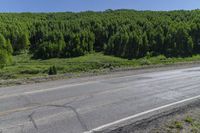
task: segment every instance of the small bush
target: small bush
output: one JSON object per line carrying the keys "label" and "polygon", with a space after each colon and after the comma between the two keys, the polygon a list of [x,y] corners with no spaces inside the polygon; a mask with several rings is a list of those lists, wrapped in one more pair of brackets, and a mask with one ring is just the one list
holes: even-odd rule
{"label": "small bush", "polygon": [[182,129],[183,127],[183,123],[179,121],[175,121],[169,125],[169,128],[174,129],[174,128],[178,129]]}
{"label": "small bush", "polygon": [[52,66],[49,68],[48,75],[56,75],[57,73],[57,68],[54,66]]}
{"label": "small bush", "polygon": [[107,63],[103,64],[103,69],[108,69],[112,70],[117,67],[119,67],[119,64],[114,63],[116,64],[110,63]]}
{"label": "small bush", "polygon": [[188,117],[185,118],[185,122],[190,123],[194,122],[193,121],[193,119],[192,118],[188,116]]}
{"label": "small bush", "polygon": [[182,129],[183,127],[183,123],[178,121],[174,121],[176,122],[174,123],[176,128],[178,129]]}
{"label": "small bush", "polygon": [[140,65],[143,65],[141,66],[146,65],[151,65],[151,61],[147,59],[143,59],[140,61]]}
{"label": "small bush", "polygon": [[151,52],[147,52],[145,57],[148,59],[149,59],[153,56]]}
{"label": "small bush", "polygon": [[108,63],[104,63],[106,64],[103,64],[103,67],[104,69],[113,67],[112,64]]}
{"label": "small bush", "polygon": [[161,61],[165,61],[167,59],[164,55],[160,55],[156,57]]}

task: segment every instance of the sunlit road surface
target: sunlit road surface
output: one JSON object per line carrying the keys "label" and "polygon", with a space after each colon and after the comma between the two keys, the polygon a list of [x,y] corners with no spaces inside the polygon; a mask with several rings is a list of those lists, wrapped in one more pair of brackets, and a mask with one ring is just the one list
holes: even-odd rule
{"label": "sunlit road surface", "polygon": [[200,67],[192,67],[194,68],[181,69],[138,74],[136,75],[121,76],[106,78],[98,78],[94,80],[85,80],[81,81],[78,79],[73,80],[73,82],[67,80],[57,81],[46,83],[1,88],[0,89],[0,131],[3,133],[80,133],[94,129],[102,126],[136,114],[172,103],[200,95]]}

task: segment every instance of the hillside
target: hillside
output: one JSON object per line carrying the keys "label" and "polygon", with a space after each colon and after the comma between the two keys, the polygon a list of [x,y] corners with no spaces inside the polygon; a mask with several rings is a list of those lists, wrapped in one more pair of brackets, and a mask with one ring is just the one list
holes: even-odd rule
{"label": "hillside", "polygon": [[[156,11],[114,10],[108,10],[103,12],[87,12],[73,13],[69,12],[63,13],[0,13],[0,57],[1,79],[5,79],[23,77],[29,77],[48,74],[49,68],[55,64],[58,68],[58,74],[80,72],[87,72],[93,70],[98,70],[103,68],[116,67],[133,67],[147,65],[172,63],[176,62],[191,61],[199,60],[200,46],[200,10],[186,11],[164,11],[160,12]],[[76,59],[72,57],[78,57],[80,56],[84,56]],[[100,54],[93,54],[95,53],[102,53]],[[70,63],[70,61],[74,62],[76,63]],[[110,57],[104,55],[110,55]]]}
{"label": "hillside", "polygon": [[199,40],[200,32],[200,10],[188,11],[180,11],[160,12],[146,11],[120,10],[112,11],[111,9],[104,12],[92,12],[70,13],[0,13],[0,32],[8,42],[12,44],[14,54],[18,54],[22,51],[27,50],[32,53],[34,58],[44,59],[58,57],[74,57],[84,55],[93,51],[102,52],[106,54],[130,59],[143,57],[147,54],[156,55],[162,54],[168,57],[181,56],[189,56],[200,52]]}

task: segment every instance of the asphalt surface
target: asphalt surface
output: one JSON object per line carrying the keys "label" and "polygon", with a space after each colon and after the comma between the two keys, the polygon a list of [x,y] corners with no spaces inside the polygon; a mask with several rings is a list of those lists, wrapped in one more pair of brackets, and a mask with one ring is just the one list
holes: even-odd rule
{"label": "asphalt surface", "polygon": [[101,126],[139,113],[175,102],[199,95],[200,95],[200,67],[195,67],[191,68],[186,68],[182,69],[143,73],[134,75],[129,74],[121,76],[119,75],[111,77],[105,77],[82,79],[55,81],[44,83],[28,85],[9,87],[0,88],[0,132],[3,133],[79,133],[91,130]]}

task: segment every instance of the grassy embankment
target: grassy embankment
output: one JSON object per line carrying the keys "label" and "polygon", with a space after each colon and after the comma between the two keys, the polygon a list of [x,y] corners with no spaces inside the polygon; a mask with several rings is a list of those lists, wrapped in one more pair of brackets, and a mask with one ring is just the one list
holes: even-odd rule
{"label": "grassy embankment", "polygon": [[108,70],[111,69],[111,70],[117,68],[133,68],[150,65],[171,64],[179,62],[185,62],[196,61],[200,60],[200,55],[196,55],[192,57],[182,58],[167,58],[163,56],[151,57],[145,57],[145,58],[129,60],[111,56],[107,56],[100,53],[96,53],[92,54],[89,54],[85,56],[73,58],[65,59],[59,59],[37,60],[33,60],[30,55],[22,54],[23,55],[14,56],[13,61],[13,63],[0,70],[0,80],[13,79],[22,79],[33,77],[47,76],[49,67],[55,65],[59,74],[70,73],[75,73],[92,72],[90,73],[96,72],[100,72],[106,69]]}

